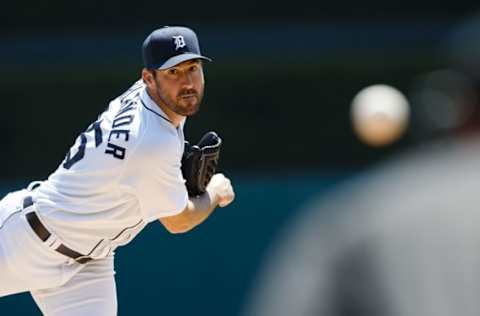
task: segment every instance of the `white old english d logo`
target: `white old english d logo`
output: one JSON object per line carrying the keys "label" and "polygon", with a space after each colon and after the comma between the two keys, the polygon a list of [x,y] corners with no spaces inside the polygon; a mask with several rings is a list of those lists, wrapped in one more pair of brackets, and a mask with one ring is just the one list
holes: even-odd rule
{"label": "white old english d logo", "polygon": [[186,46],[186,44],[183,36],[181,35],[177,35],[179,36],[173,36],[175,47],[176,50],[178,50],[178,49]]}

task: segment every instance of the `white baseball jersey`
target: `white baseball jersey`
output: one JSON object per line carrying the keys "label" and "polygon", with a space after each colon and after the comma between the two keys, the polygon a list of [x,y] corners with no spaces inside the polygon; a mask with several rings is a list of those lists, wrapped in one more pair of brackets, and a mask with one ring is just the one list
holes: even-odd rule
{"label": "white baseball jersey", "polygon": [[117,246],[129,242],[147,223],[162,217],[178,214],[186,207],[188,197],[180,167],[184,146],[183,123],[177,128],[169,121],[167,116],[149,96],[142,81],[138,81],[125,93],[111,102],[108,108],[85,132],[80,135],[60,166],[35,192],[34,199],[39,216],[47,228],[57,235],[62,242],[79,252],[94,257],[104,257]]}

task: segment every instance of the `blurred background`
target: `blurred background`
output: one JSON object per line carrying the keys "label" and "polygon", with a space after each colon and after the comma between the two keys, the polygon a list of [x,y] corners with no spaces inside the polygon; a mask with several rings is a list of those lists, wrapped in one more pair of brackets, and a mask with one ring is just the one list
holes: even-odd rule
{"label": "blurred background", "polygon": [[[345,182],[366,177],[381,164],[437,139],[462,139],[476,130],[479,121],[480,53],[480,7],[476,1],[463,0],[447,3],[411,1],[393,2],[370,0],[355,3],[339,1],[325,3],[305,0],[283,3],[272,1],[210,2],[86,1],[79,2],[51,1],[10,2],[3,4],[0,14],[0,97],[3,111],[1,117],[0,194],[21,188],[31,181],[44,179],[55,170],[76,138],[112,100],[139,78],[141,69],[141,43],[152,30],[164,25],[187,25],[196,30],[204,54],[215,61],[206,65],[206,94],[200,113],[187,121],[186,139],[197,140],[207,130],[216,130],[224,140],[221,162],[221,170],[232,178],[237,195],[236,203],[225,209],[220,209],[202,225],[186,235],[170,235],[158,224],[152,224],[133,242],[117,251],[116,265],[120,315],[243,315],[252,299],[262,267],[278,237],[311,201],[320,199]],[[351,120],[351,103],[358,92],[367,86],[380,83],[392,86],[402,92],[409,102],[410,118],[403,136],[382,146],[369,146],[356,135]],[[39,315],[29,295],[22,294],[0,299],[0,309],[22,315]],[[349,199],[347,193],[338,199]]]}

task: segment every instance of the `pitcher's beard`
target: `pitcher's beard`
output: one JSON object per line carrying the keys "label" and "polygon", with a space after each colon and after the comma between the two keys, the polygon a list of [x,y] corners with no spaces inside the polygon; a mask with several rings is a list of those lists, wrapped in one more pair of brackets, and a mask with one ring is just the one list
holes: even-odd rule
{"label": "pitcher's beard", "polygon": [[201,97],[197,95],[195,95],[197,96],[190,98],[195,100],[185,100],[180,97],[177,100],[177,102],[172,102],[171,105],[172,105],[171,109],[176,113],[183,116],[189,116],[193,115],[198,112],[201,102]]}
{"label": "pitcher's beard", "polygon": [[[182,97],[185,93],[180,93],[175,101],[169,97],[162,93],[162,91],[157,84],[157,89],[156,94],[158,99],[169,109],[175,113],[179,115],[186,116],[191,116],[198,112],[203,97],[203,93],[196,93],[195,91],[195,96],[190,98],[182,99]],[[195,99],[193,101],[188,99]]]}

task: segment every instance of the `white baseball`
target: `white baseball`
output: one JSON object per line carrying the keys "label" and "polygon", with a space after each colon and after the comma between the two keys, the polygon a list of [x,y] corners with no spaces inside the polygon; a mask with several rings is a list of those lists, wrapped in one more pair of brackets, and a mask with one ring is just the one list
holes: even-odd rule
{"label": "white baseball", "polygon": [[235,196],[232,185],[230,180],[221,173],[218,173],[213,176],[208,185],[207,188],[208,191],[213,192],[218,198],[218,204],[220,207],[224,207],[230,204],[234,200]]}
{"label": "white baseball", "polygon": [[405,96],[398,90],[390,86],[382,84],[365,87],[354,97],[351,107],[351,117],[354,130],[357,136],[365,143],[372,146],[382,146],[390,144],[400,138],[405,131],[408,125],[410,114],[410,110],[408,102]]}

